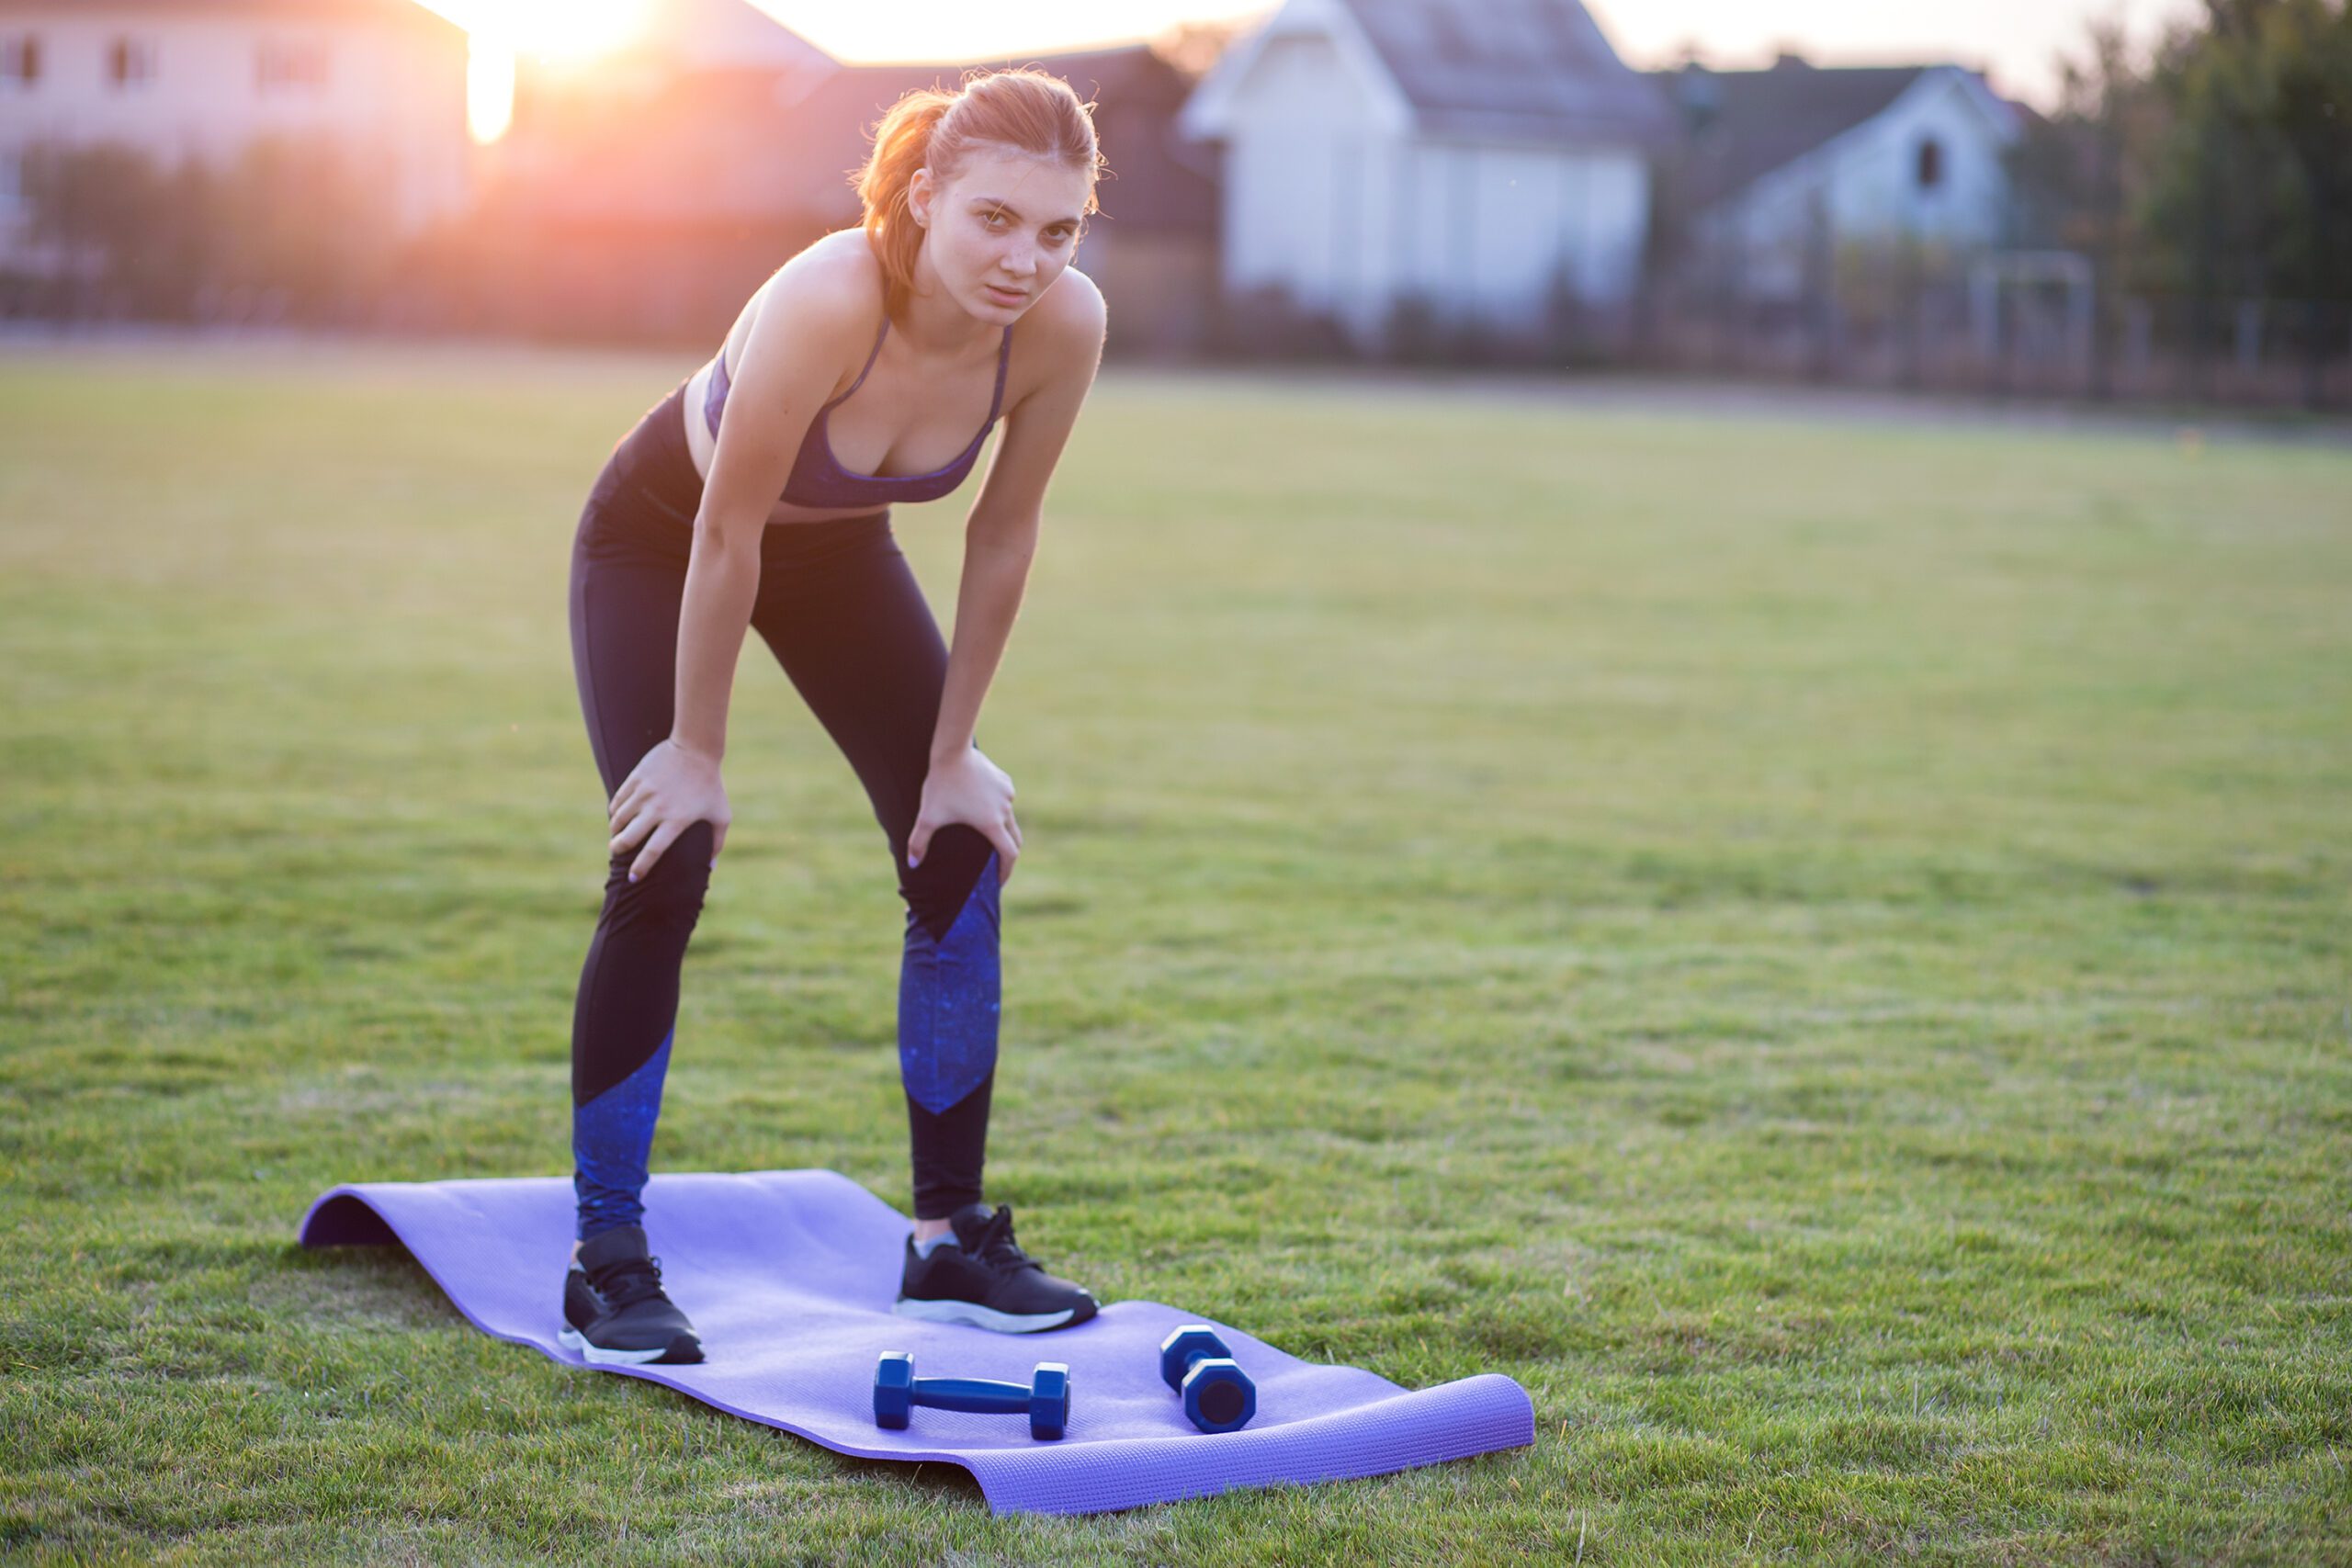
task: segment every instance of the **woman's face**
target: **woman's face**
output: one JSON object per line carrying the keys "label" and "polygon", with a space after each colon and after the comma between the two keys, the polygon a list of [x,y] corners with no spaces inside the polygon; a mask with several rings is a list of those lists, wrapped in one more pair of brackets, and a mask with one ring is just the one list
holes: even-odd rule
{"label": "woman's face", "polygon": [[928,168],[916,171],[909,190],[909,210],[926,231],[917,268],[932,272],[940,289],[971,313],[986,321],[1009,323],[1029,310],[1069,263],[1074,253],[1090,186],[1086,172],[1028,152],[983,147],[972,150],[953,179],[936,182]]}

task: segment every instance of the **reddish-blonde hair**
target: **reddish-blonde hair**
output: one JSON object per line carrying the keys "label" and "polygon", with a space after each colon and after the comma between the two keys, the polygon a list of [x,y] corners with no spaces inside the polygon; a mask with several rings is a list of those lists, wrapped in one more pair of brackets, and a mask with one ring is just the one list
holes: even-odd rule
{"label": "reddish-blonde hair", "polygon": [[895,313],[912,291],[915,262],[924,232],[908,215],[908,193],[914,171],[926,166],[938,182],[954,177],[967,152],[989,144],[1039,155],[1089,174],[1085,215],[1099,210],[1092,189],[1101,162],[1090,102],[1082,102],[1066,81],[1034,67],[967,72],[954,93],[935,86],[910,91],[891,106],[875,129],[869,160],[852,178],[865,209],[864,225],[888,279],[888,308]]}

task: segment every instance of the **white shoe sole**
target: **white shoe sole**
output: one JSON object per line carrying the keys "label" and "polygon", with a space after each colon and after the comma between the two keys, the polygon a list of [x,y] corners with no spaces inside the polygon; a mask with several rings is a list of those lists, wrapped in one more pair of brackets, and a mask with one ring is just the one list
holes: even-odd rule
{"label": "white shoe sole", "polygon": [[564,1348],[579,1353],[590,1363],[600,1365],[639,1365],[657,1361],[667,1352],[667,1346],[638,1350],[601,1348],[591,1343],[577,1330],[568,1325],[559,1332],[559,1343]]}
{"label": "white shoe sole", "polygon": [[963,1323],[1002,1333],[1028,1333],[1055,1328],[1069,1321],[1077,1309],[1070,1308],[1053,1313],[1021,1315],[1003,1313],[972,1303],[951,1299],[931,1300],[901,1298],[893,1304],[894,1314],[930,1322]]}

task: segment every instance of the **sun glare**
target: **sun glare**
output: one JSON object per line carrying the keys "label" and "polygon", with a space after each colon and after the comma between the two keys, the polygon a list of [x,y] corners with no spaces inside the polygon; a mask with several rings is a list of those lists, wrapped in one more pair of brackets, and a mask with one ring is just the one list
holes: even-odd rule
{"label": "sun glare", "polygon": [[558,66],[580,66],[624,49],[645,36],[650,21],[650,0],[424,0],[428,6],[468,28],[469,44],[467,85],[469,132],[478,144],[496,142],[511,127],[518,56]]}
{"label": "sun glare", "polygon": [[514,51],[477,33],[469,38],[467,83],[469,132],[476,143],[486,144],[498,141],[511,128],[515,73]]}
{"label": "sun glare", "polygon": [[515,53],[558,62],[575,62],[613,51],[641,37],[649,25],[650,0],[486,0],[476,6],[470,27],[475,37],[502,44]]}

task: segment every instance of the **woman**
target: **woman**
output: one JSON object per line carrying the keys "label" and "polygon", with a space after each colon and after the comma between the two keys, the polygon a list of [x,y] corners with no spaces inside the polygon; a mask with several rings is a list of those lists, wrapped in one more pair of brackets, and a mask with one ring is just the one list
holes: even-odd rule
{"label": "woman", "polygon": [[[572,1091],[578,1242],[565,1284],[563,1342],[594,1363],[699,1362],[704,1349],[649,1254],[640,1196],[677,1011],[680,965],[732,817],[720,774],[729,690],[746,626],[758,631],[856,773],[890,845],[906,911],[898,1037],[912,1149],[914,1212],[897,1311],[1012,1333],[1086,1322],[1097,1309],[1090,1292],[1046,1273],[1012,1241],[1010,1208],[982,1203],[980,1179],[997,1043],[999,893],[1023,849],[1010,778],[976,748],[975,720],[1018,611],[1048,481],[1098,367],[1106,321],[1100,291],[1069,264],[1093,202],[1098,151],[1088,108],[1060,79],[1025,69],[968,77],[957,92],[910,93],[885,115],[858,182],[865,223],[817,240],[752,295],[715,357],[650,411],[616,448],[584,507],[571,558],[571,630],[581,703],[610,803],[610,872],[574,1009]],[[1006,426],[969,516],[951,654],[891,533],[888,503],[943,496],[959,486],[1001,413]]]}

